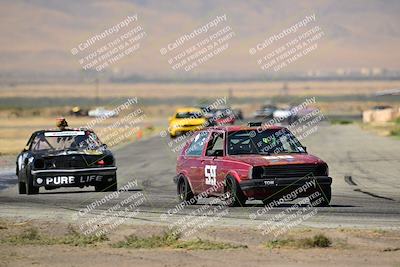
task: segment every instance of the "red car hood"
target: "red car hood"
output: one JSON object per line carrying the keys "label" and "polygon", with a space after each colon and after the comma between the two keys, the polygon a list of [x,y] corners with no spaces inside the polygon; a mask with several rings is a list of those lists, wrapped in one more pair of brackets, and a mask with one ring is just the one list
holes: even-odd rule
{"label": "red car hood", "polygon": [[229,160],[235,160],[233,161],[243,162],[255,166],[277,165],[298,164],[308,164],[323,163],[323,161],[317,157],[310,154],[297,154],[294,153],[290,154],[283,154],[261,155],[233,155],[229,156]]}

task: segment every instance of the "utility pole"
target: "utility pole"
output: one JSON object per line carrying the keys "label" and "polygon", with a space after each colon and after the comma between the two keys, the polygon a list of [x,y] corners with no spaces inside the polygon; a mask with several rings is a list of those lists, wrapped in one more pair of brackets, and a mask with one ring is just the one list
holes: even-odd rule
{"label": "utility pole", "polygon": [[233,98],[233,92],[232,88],[228,88],[228,102],[231,102]]}
{"label": "utility pole", "polygon": [[283,86],[281,90],[283,95],[286,96],[288,95],[289,91],[289,87],[287,82],[284,82]]}
{"label": "utility pole", "polygon": [[95,102],[96,106],[99,106],[99,93],[100,95],[99,88],[99,78],[96,78],[95,81]]}

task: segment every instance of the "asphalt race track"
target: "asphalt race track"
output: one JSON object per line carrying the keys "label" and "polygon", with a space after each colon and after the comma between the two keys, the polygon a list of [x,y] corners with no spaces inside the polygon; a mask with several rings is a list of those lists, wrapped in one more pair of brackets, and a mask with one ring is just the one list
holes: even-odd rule
{"label": "asphalt race track", "polygon": [[[319,156],[329,164],[330,176],[334,178],[333,182],[331,207],[319,208],[314,216],[303,222],[303,226],[320,227],[357,227],[400,228],[400,144],[399,140],[379,136],[361,129],[356,125],[331,125],[323,123],[318,130],[302,141],[307,147],[309,153]],[[117,161],[119,187],[135,179],[138,183],[137,189],[121,193],[120,198],[126,198],[137,190],[141,190],[146,197],[146,201],[140,206],[140,214],[129,219],[128,223],[137,223],[168,222],[201,207],[207,200],[200,201],[197,205],[186,207],[177,214],[166,219],[161,215],[177,205],[175,184],[171,181],[175,174],[176,154],[169,145],[170,139],[166,137],[157,136],[126,146],[115,151]],[[13,176],[9,172],[3,170],[0,175],[9,187],[0,191],[0,216],[38,219],[61,220],[65,221],[74,220],[78,210],[110,193],[95,193],[91,187],[83,189],[60,189],[48,191],[41,189],[40,194],[31,196],[17,194],[17,185],[8,185]],[[257,225],[262,218],[252,221],[248,216],[263,207],[261,201],[248,201],[245,207],[228,208],[229,213],[223,219],[215,220],[212,224],[237,225]],[[119,200],[114,198],[92,212],[100,212],[114,205]],[[285,204],[270,211],[271,216],[287,208],[291,204]]]}

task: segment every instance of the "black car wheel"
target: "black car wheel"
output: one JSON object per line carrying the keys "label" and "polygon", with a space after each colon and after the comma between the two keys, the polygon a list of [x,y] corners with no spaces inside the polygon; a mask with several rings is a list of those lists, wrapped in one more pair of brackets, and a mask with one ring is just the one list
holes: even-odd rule
{"label": "black car wheel", "polygon": [[18,188],[19,194],[26,194],[26,184],[23,182],[19,182],[18,184]]}
{"label": "black car wheel", "polygon": [[229,175],[226,179],[225,195],[227,200],[228,206],[232,207],[237,206],[244,206],[246,202],[247,199],[236,180],[236,179]]}
{"label": "black car wheel", "polygon": [[109,191],[113,191],[114,192],[118,190],[118,186],[116,180],[115,183],[114,183],[110,186],[109,186],[107,190]]}
{"label": "black car wheel", "polygon": [[95,185],[95,191],[98,192],[113,192],[118,190],[117,182],[116,181],[112,183],[102,184]]}
{"label": "black car wheel", "polygon": [[18,171],[18,167],[17,165],[17,169],[16,173],[18,177],[18,190],[19,194],[26,194],[26,185],[25,183],[20,180],[22,180],[20,176],[19,169]]}
{"label": "black car wheel", "polygon": [[189,183],[186,177],[182,176],[178,181],[177,188],[178,197],[179,201],[186,201],[191,204],[195,204],[197,201],[194,197],[194,195],[191,188]]}
{"label": "black car wheel", "polygon": [[27,177],[26,190],[26,192],[29,196],[30,195],[38,194],[39,193],[39,189],[38,187],[34,187],[33,184],[33,178],[31,177]]}

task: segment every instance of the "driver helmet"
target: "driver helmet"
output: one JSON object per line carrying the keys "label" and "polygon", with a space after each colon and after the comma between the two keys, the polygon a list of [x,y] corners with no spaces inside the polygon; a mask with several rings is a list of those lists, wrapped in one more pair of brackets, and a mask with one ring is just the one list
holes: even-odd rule
{"label": "driver helmet", "polygon": [[68,124],[65,118],[61,117],[59,118],[57,118],[56,121],[56,126],[61,130],[65,130],[66,127],[68,127]]}

